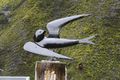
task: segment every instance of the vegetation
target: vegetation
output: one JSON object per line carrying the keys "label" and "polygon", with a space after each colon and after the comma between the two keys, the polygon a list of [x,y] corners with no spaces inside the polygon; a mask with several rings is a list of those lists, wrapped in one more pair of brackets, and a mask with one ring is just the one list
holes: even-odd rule
{"label": "vegetation", "polygon": [[11,17],[11,21],[5,24],[1,21],[5,21],[5,17],[0,15],[0,69],[2,69],[5,71],[0,71],[0,75],[14,75],[18,76],[21,75],[30,76],[32,80],[34,80],[34,72],[35,62],[44,58],[40,56],[27,52],[24,51],[22,47],[23,47],[24,43],[28,41],[33,41],[32,38],[34,33],[37,29],[41,28],[46,30],[46,27],[45,27],[48,22],[58,18],[79,14],[88,13],[93,14],[90,17],[79,20],[78,20],[67,25],[62,29],[61,33],[61,37],[68,38],[83,38],[87,37],[91,35],[97,34],[97,36],[92,40],[97,44],[95,45],[91,45],[83,44],[79,45],[56,50],[57,52],[71,57],[75,59],[76,60],[69,62],[65,62],[69,65],[67,65],[68,69],[68,80],[119,80],[120,78],[120,25],[120,1],[118,0],[1,0],[0,5],[0,12],[5,6],[9,6],[11,11],[10,15]]}

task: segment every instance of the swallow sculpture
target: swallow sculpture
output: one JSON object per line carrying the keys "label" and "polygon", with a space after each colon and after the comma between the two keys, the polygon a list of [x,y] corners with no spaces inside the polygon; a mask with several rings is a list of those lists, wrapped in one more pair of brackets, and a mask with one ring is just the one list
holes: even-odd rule
{"label": "swallow sculpture", "polygon": [[89,14],[83,14],[81,15],[76,15],[68,17],[62,18],[52,21],[47,24],[48,36],[45,36],[46,31],[41,29],[37,30],[34,35],[34,42],[27,42],[24,46],[24,50],[34,53],[45,56],[53,57],[57,58],[68,59],[72,59],[72,58],[65,56],[61,54],[59,54],[48,49],[49,48],[61,48],[70,46],[84,43],[93,44],[95,44],[91,41],[89,40],[92,39],[94,37],[96,37],[94,36],[96,35],[92,36],[82,39],[70,39],[60,38],[60,37],[59,33],[61,28],[68,23],[74,21],[78,19],[80,19],[84,17],[91,15]]}

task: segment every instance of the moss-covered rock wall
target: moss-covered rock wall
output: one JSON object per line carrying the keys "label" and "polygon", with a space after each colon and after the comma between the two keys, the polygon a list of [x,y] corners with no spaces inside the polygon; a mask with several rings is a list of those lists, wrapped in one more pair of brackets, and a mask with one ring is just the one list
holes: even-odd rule
{"label": "moss-covered rock wall", "polygon": [[85,13],[89,13],[93,15],[89,17],[79,20],[78,20],[67,25],[62,29],[61,33],[61,37],[68,38],[83,38],[87,37],[91,35],[97,34],[97,36],[93,39],[92,40],[97,44],[95,45],[91,45],[83,44],[56,50],[57,52],[71,57],[75,59],[75,61],[72,61],[68,63],[68,80],[119,80],[120,78],[120,1],[118,0],[1,0],[0,3],[0,10],[1,12],[4,7],[8,6],[11,12],[9,15],[11,19],[10,22],[4,23],[1,22],[4,21],[4,15],[0,16],[0,69],[4,70],[0,71],[0,75],[17,75],[15,76],[23,75],[30,76],[32,80],[34,80],[34,71],[35,61],[38,60],[44,59],[43,57],[27,52],[24,51],[22,47],[23,47],[24,43],[28,41],[33,41],[32,38],[34,33],[37,29],[41,28],[46,30],[46,27],[45,27],[48,22],[58,18]]}

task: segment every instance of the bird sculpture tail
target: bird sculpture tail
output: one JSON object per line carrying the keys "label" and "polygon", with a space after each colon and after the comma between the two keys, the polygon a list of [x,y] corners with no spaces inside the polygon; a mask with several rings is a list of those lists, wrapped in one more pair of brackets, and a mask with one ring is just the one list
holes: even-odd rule
{"label": "bird sculpture tail", "polygon": [[96,44],[91,41],[89,40],[95,37],[97,35],[94,35],[83,39],[81,39],[79,41],[79,43],[85,43],[92,44]]}

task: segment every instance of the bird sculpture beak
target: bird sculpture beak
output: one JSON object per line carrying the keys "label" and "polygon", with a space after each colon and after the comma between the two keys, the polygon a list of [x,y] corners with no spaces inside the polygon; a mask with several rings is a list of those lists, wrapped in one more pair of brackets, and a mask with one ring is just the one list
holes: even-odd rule
{"label": "bird sculpture beak", "polygon": [[45,34],[47,32],[45,31],[42,33]]}

